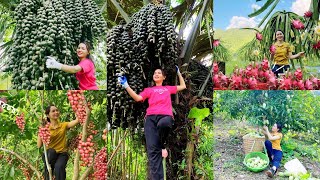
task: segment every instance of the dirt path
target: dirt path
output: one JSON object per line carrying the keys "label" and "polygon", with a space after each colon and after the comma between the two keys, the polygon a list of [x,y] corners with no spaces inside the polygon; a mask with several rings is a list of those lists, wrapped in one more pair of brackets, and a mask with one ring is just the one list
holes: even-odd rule
{"label": "dirt path", "polygon": [[[245,166],[243,165],[244,153],[242,149],[242,136],[250,131],[250,127],[244,123],[232,121],[228,122],[224,122],[220,119],[214,122],[215,126],[215,148],[216,157],[214,161],[215,167],[214,166],[215,179],[218,180],[266,180],[271,179],[266,176],[264,171],[258,173],[254,173],[247,170]],[[313,173],[313,177],[319,177],[320,169],[320,165],[312,163],[307,160],[302,160],[303,164],[306,166],[307,170],[317,173]],[[278,180],[287,179],[277,176],[272,179]],[[279,171],[285,171],[284,167],[280,167]]]}

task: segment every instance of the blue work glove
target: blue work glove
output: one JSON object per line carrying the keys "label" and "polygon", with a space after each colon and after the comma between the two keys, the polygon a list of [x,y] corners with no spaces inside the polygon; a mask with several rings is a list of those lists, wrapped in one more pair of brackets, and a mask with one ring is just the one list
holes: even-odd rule
{"label": "blue work glove", "polygon": [[178,66],[176,65],[175,64],[177,74],[180,74],[180,71]]}
{"label": "blue work glove", "polygon": [[119,82],[122,86],[122,87],[126,89],[128,86],[129,88],[128,82],[127,84],[127,80],[125,76],[118,76],[118,84]]}

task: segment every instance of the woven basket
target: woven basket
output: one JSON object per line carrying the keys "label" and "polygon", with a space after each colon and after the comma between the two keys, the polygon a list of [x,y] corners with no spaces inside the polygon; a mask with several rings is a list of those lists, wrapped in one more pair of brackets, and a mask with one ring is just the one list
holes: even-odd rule
{"label": "woven basket", "polygon": [[248,134],[244,136],[243,137],[243,149],[246,155],[247,154],[253,152],[262,152],[264,148],[265,137],[253,137]]}

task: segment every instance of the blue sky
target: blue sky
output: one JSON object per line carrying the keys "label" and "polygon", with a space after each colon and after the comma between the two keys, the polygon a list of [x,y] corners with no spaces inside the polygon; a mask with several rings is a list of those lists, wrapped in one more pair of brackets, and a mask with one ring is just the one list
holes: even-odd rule
{"label": "blue sky", "polygon": [[[253,6],[261,7],[267,0],[263,0],[256,3],[256,0],[214,0],[214,27],[217,29],[221,29],[234,28],[246,26],[256,27],[264,16],[266,12],[258,16],[253,18],[249,18],[248,15],[254,11]],[[302,16],[304,12],[309,9],[310,0],[281,0],[273,12],[280,10],[292,11]]]}

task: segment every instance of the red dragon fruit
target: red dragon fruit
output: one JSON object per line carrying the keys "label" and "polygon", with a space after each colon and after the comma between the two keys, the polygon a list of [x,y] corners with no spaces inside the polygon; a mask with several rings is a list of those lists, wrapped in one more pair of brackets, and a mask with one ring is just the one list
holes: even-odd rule
{"label": "red dragon fruit", "polygon": [[267,83],[269,87],[269,89],[273,90],[277,89],[277,79],[274,74],[275,73],[270,73],[272,74],[269,74],[268,82]]}
{"label": "red dragon fruit", "polygon": [[320,49],[320,41],[319,41],[314,44],[313,45],[313,49],[317,49],[316,50]]}
{"label": "red dragon fruit", "polygon": [[213,79],[213,86],[217,88],[221,88],[221,82],[220,78],[218,74],[214,74]]}
{"label": "red dragon fruit", "polygon": [[253,90],[256,89],[257,89],[257,80],[253,77],[249,78],[248,81],[249,89]]}
{"label": "red dragon fruit", "polygon": [[292,88],[292,82],[291,77],[284,77],[284,78],[280,80],[280,82],[279,89],[284,90],[291,90]]}
{"label": "red dragon fruit", "polygon": [[303,29],[305,28],[304,24],[298,19],[296,20],[292,20],[292,24],[294,28],[298,30]]}
{"label": "red dragon fruit", "polygon": [[213,41],[213,46],[216,47],[220,45],[220,40],[217,39]]}
{"label": "red dragon fruit", "polygon": [[252,65],[251,64],[247,66],[245,72],[246,77],[251,77],[252,75]]}
{"label": "red dragon fruit", "polygon": [[218,64],[219,63],[215,62],[213,64],[213,72],[214,74],[218,74],[219,70]]}
{"label": "red dragon fruit", "polygon": [[259,41],[261,41],[263,38],[262,34],[258,32],[256,34],[256,39]]}
{"label": "red dragon fruit", "polygon": [[310,80],[312,83],[313,89],[319,89],[318,82],[319,80],[315,77],[311,77]]}
{"label": "red dragon fruit", "polygon": [[268,59],[265,58],[265,60],[264,58],[261,64],[261,68],[264,70],[268,70],[269,68],[269,64]]}
{"label": "red dragon fruit", "polygon": [[276,46],[275,45],[271,45],[269,50],[271,54],[275,54],[276,50]]}
{"label": "red dragon fruit", "polygon": [[292,89],[295,90],[305,90],[304,84],[303,80],[294,80],[292,83]]}
{"label": "red dragon fruit", "polygon": [[307,18],[308,18],[312,17],[313,13],[310,11],[308,11],[304,13],[304,17]]}
{"label": "red dragon fruit", "polygon": [[305,82],[305,89],[308,90],[313,90],[313,85],[312,80],[311,82],[308,78]]}
{"label": "red dragon fruit", "polygon": [[295,72],[294,75],[297,80],[302,80],[303,76],[302,71],[299,67]]}
{"label": "red dragon fruit", "polygon": [[228,87],[228,83],[229,81],[228,77],[221,72],[220,72],[219,76],[220,75],[221,82],[221,86],[224,87]]}
{"label": "red dragon fruit", "polygon": [[236,90],[241,90],[242,88],[242,77],[238,75],[234,75],[236,74],[232,75],[231,80],[231,84],[230,82],[231,89]]}

